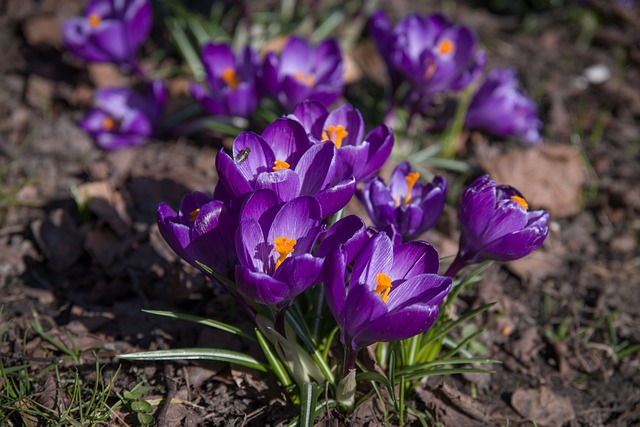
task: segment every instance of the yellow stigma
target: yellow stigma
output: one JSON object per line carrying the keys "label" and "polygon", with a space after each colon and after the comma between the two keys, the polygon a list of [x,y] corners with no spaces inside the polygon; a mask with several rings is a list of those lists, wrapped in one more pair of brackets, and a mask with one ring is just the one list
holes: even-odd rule
{"label": "yellow stigma", "polygon": [[294,247],[297,242],[295,239],[290,239],[286,237],[279,237],[273,240],[275,245],[274,251],[279,254],[279,258],[276,261],[275,266],[276,270],[282,263],[290,253],[294,252]]}
{"label": "yellow stigma", "polygon": [[105,117],[102,122],[102,126],[104,130],[109,131],[113,130],[116,126],[116,122],[113,118],[109,117]]}
{"label": "yellow stigma", "polygon": [[101,17],[96,14],[91,14],[90,16],[89,14],[88,20],[91,27],[95,28],[100,24],[102,20]]}
{"label": "yellow stigma", "polygon": [[240,83],[240,80],[236,73],[235,69],[231,68],[227,68],[222,72],[221,77],[222,79],[232,91],[235,90]]}
{"label": "yellow stigma", "polygon": [[373,292],[379,295],[382,299],[384,303],[387,303],[390,291],[392,287],[391,278],[387,275],[383,273],[378,273],[376,277],[376,283],[377,287]]}
{"label": "yellow stigma", "polygon": [[404,201],[406,206],[411,200],[411,194],[412,190],[420,175],[416,172],[412,172],[408,174],[407,174],[405,178],[407,182],[408,187],[407,189],[407,193]]}
{"label": "yellow stigma", "polygon": [[293,75],[295,79],[303,83],[308,86],[312,86],[315,82],[315,75],[313,74],[307,74],[300,72],[298,72]]}
{"label": "yellow stigma", "polygon": [[510,199],[514,201],[521,206],[526,210],[528,210],[529,206],[526,200],[522,197],[515,195],[511,196]]}
{"label": "yellow stigma", "polygon": [[454,52],[455,48],[455,46],[453,42],[449,39],[444,39],[439,43],[437,47],[439,52],[441,55],[448,54]]}
{"label": "yellow stigma", "polygon": [[275,160],[273,168],[273,171],[277,171],[283,169],[289,169],[290,167],[290,166],[286,161],[276,160]]}
{"label": "yellow stigma", "polygon": [[190,212],[190,222],[195,222],[197,216],[200,211],[200,208],[198,208]]}
{"label": "yellow stigma", "polygon": [[331,140],[339,150],[341,147],[343,139],[348,136],[348,132],[343,125],[339,125],[335,126],[331,125],[324,130],[322,134],[322,142]]}

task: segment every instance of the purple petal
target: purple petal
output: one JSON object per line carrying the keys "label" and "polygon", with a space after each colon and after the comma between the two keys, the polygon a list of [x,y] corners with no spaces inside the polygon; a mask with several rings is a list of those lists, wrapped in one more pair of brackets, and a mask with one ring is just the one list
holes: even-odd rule
{"label": "purple petal", "polygon": [[349,179],[344,180],[321,191],[315,195],[315,197],[321,205],[323,218],[326,218],[334,214],[346,206],[353,196],[355,192],[357,183],[353,177]]}
{"label": "purple petal", "polygon": [[[340,314],[343,310],[346,298],[346,278],[347,270],[346,249],[340,246],[329,254],[326,258],[323,269],[323,278],[325,293],[327,304],[334,318],[339,321]],[[343,328],[343,323],[339,325]]]}
{"label": "purple petal", "polygon": [[408,278],[420,274],[434,274],[438,272],[439,264],[439,259],[437,251],[428,243],[424,241],[412,241],[394,247],[393,261],[393,265],[391,269],[388,273],[393,280]]}
{"label": "purple petal", "polygon": [[359,283],[366,284],[375,288],[378,273],[389,274],[392,268],[393,260],[393,246],[389,237],[384,233],[377,233],[366,244],[356,259],[353,268],[350,281],[352,284]]}
{"label": "purple petal", "polygon": [[272,149],[276,159],[288,162],[293,167],[295,167],[301,155],[309,149],[312,145],[302,125],[298,122],[294,120],[286,118],[280,118],[268,126],[262,134],[262,136]]}
{"label": "purple petal", "polygon": [[236,284],[240,293],[250,300],[261,304],[276,305],[288,300],[289,296],[289,289],[286,284],[275,279],[268,275],[261,272],[254,272],[241,265],[236,266]]}

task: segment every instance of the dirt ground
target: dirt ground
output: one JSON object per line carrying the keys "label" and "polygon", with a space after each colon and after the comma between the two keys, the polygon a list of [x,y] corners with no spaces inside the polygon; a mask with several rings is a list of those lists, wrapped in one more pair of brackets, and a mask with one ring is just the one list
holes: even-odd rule
{"label": "dirt ground", "polygon": [[[79,370],[82,381],[95,381],[96,358],[117,392],[131,390],[137,383],[154,387],[144,397],[159,404],[153,408],[159,425],[283,425],[297,414],[274,378],[221,363],[133,363],[118,361],[115,355],[139,350],[205,346],[214,346],[260,354],[236,338],[199,326],[143,313],[141,309],[172,310],[205,316],[251,329],[250,323],[235,311],[233,301],[174,255],[163,242],[155,225],[156,207],[161,200],[177,208],[182,195],[193,190],[212,192],[216,182],[214,158],[217,147],[232,140],[211,136],[155,141],[141,148],[110,153],[100,151],[76,125],[92,102],[93,88],[127,81],[108,65],[88,65],[62,52],[58,43],[60,22],[79,13],[84,3],[77,0],[0,0],[0,304],[4,328],[0,341],[0,352],[5,368],[29,362],[35,366],[63,355],[32,329],[35,319],[52,338],[86,350],[79,362],[62,361],[60,366]],[[488,327],[474,348],[475,354],[502,360],[492,375],[452,375],[425,382],[409,400],[417,409],[428,409],[446,426],[513,425],[566,426],[640,426],[640,352],[627,351],[640,342],[640,250],[640,11],[607,4],[595,9],[600,19],[592,34],[573,8],[553,8],[524,14],[489,11],[478,2],[430,2],[429,7],[402,1],[393,3],[394,17],[415,11],[433,11],[442,4],[445,12],[476,30],[492,66],[515,66],[526,90],[539,102],[545,137],[545,145],[529,149],[471,134],[457,154],[498,181],[516,186],[537,206],[552,211],[551,233],[541,249],[528,258],[489,269],[478,284],[462,297],[454,315],[488,302],[498,302],[477,324]],[[381,414],[377,401],[369,401],[347,419],[333,412],[320,417],[319,425],[381,425]],[[450,210],[445,221],[426,235],[445,256],[456,253],[455,211]],[[353,54],[366,73],[376,72],[370,49]],[[50,381],[34,384],[34,392],[54,400]]]}

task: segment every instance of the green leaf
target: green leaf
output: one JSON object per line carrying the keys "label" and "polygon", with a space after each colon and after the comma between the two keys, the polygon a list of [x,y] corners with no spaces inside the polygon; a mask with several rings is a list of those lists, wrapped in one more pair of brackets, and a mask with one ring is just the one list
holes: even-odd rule
{"label": "green leaf", "polygon": [[150,403],[144,400],[136,400],[130,403],[131,408],[134,412],[151,413],[153,412],[153,409]]}
{"label": "green leaf", "polygon": [[263,363],[248,355],[230,350],[220,349],[186,348],[188,349],[178,349],[140,352],[119,355],[118,358],[126,360],[214,360],[233,363],[263,372],[267,372],[268,368]]}
{"label": "green leaf", "polygon": [[265,356],[277,378],[279,379],[281,383],[285,388],[291,385],[292,381],[285,367],[266,338],[258,328],[256,328],[255,331],[258,342],[262,349]]}
{"label": "green leaf", "polygon": [[316,405],[320,392],[321,388],[313,383],[309,382],[303,384],[300,388],[300,416],[298,425],[304,427],[312,427],[314,423],[316,411],[315,412]]}
{"label": "green leaf", "polygon": [[388,379],[377,372],[373,371],[369,371],[367,372],[363,372],[356,375],[356,382],[365,381],[373,381],[379,383],[383,385],[387,388],[391,388],[391,383]]}
{"label": "green leaf", "polygon": [[137,415],[138,422],[139,422],[141,426],[152,426],[156,424],[154,417],[150,414],[138,412]]}
{"label": "green leaf", "polygon": [[501,363],[501,361],[496,359],[480,358],[463,358],[459,359],[450,359],[446,360],[444,359],[420,364],[412,366],[405,367],[397,371],[397,375],[410,375],[418,371],[424,371],[437,366],[455,365],[464,364],[487,363]]}
{"label": "green leaf", "polygon": [[425,370],[417,371],[404,377],[405,379],[410,380],[420,379],[431,376],[442,375],[448,375],[468,373],[495,373],[495,371],[483,369],[475,368],[443,368],[445,369]]}
{"label": "green leaf", "polygon": [[203,317],[169,311],[151,310],[143,310],[143,312],[162,316],[169,317],[192,322],[215,328],[236,335],[240,336],[251,341],[256,342],[255,338],[236,327],[225,323]]}

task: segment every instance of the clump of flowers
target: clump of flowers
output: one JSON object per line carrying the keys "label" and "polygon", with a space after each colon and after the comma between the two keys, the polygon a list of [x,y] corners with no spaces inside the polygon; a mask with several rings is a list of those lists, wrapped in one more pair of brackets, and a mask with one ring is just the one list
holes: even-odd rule
{"label": "clump of flowers", "polygon": [[[457,277],[465,266],[486,261],[507,261],[521,258],[541,246],[548,233],[549,213],[531,209],[521,192],[482,175],[463,191],[459,210],[461,231],[458,253],[445,270],[436,249],[421,237],[436,225],[445,209],[448,187],[445,177],[437,174],[427,183],[406,158],[397,164],[387,184],[376,175],[394,153],[395,131],[387,124],[370,125],[354,102],[334,106],[345,92],[343,56],[337,39],[326,39],[314,45],[304,37],[292,35],[280,53],[266,52],[262,61],[250,43],[235,53],[230,43],[203,41],[200,56],[208,84],[191,83],[190,90],[206,120],[220,116],[227,119],[264,117],[264,96],[276,98],[285,113],[249,130],[231,132],[235,137],[229,150],[220,149],[214,161],[218,179],[213,195],[195,191],[184,196],[177,210],[162,202],[156,211],[160,235],[177,254],[235,297],[256,326],[255,336],[216,321],[209,324],[259,343],[267,361],[223,349],[183,350],[123,355],[128,358],[201,358],[227,361],[274,373],[301,406],[301,412],[312,424],[321,387],[325,387],[326,404],[349,412],[355,404],[358,380],[376,382],[385,386],[402,419],[403,398],[397,399],[396,390],[407,391],[439,364],[479,363],[474,359],[453,359],[468,341],[452,346],[445,338],[454,327],[447,315],[447,307],[463,288],[466,279]],[[393,26],[381,11],[373,14],[369,30],[387,66],[391,84],[390,111],[398,100],[410,117],[425,113],[441,97],[466,89],[471,101],[458,123],[503,137],[512,136],[529,143],[539,142],[540,123],[534,103],[519,90],[513,70],[493,70],[471,97],[471,86],[485,67],[485,54],[478,47],[474,31],[441,15],[410,15]],[[87,61],[110,61],[136,74],[143,93],[129,88],[104,88],[96,92],[96,105],[80,125],[105,150],[137,146],[160,134],[167,92],[162,81],[148,79],[137,66],[137,51],[149,32],[152,11],[147,0],[91,0],[84,16],[65,23],[65,46]],[[364,206],[373,226],[355,215],[344,215],[354,194]],[[368,370],[359,358],[364,347],[375,346],[376,363],[383,373]],[[487,371],[470,367],[471,373]]]}

